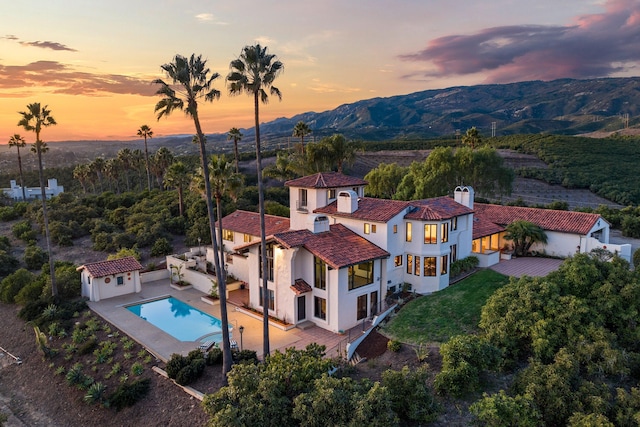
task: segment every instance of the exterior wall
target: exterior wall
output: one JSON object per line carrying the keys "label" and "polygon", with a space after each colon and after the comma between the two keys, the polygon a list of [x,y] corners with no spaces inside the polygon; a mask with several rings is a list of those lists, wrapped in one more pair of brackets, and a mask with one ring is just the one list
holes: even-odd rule
{"label": "exterior wall", "polygon": [[[141,283],[139,271],[129,272],[105,277],[95,278],[90,276],[85,268],[81,273],[81,283],[82,296],[89,298],[90,301],[97,301],[127,294],[138,293],[141,291]],[[118,277],[122,277],[124,282],[123,285],[117,285]]]}
{"label": "exterior wall", "polygon": [[[307,203],[306,208],[302,208],[300,200],[300,187],[289,187],[290,197],[290,229],[297,230],[306,229],[308,224],[307,216],[316,209],[323,207],[337,199],[328,199],[328,189],[324,188],[314,189],[316,188],[307,188]],[[341,187],[335,189],[336,196],[341,190],[354,190],[360,198],[364,195],[363,187],[358,187],[357,191],[350,187]]]}
{"label": "exterior wall", "polygon": [[[3,192],[10,198],[14,200],[22,200],[23,197],[22,192],[22,187],[18,185],[15,180],[10,180],[10,188],[2,188]],[[57,184],[57,179],[51,177],[48,181],[45,191],[46,198],[48,199],[61,193],[64,192],[64,187]],[[25,187],[25,191],[27,199],[41,199],[41,187]]]}
{"label": "exterior wall", "polygon": [[[378,304],[385,295],[381,295],[380,282],[380,260],[375,260],[373,267],[373,283],[351,290],[348,289],[348,268],[342,268],[337,271],[337,283],[333,281],[327,284],[327,289],[329,293],[327,302],[328,312],[328,323],[329,329],[335,332],[344,331],[356,326],[372,316],[371,298],[371,293],[378,291]],[[363,319],[357,320],[357,298],[366,294],[367,308],[367,316]]]}
{"label": "exterior wall", "polygon": [[144,284],[159,280],[163,280],[164,279],[168,280],[170,276],[169,270],[165,269],[161,269],[163,270],[158,270],[141,273],[140,276],[141,284]]}

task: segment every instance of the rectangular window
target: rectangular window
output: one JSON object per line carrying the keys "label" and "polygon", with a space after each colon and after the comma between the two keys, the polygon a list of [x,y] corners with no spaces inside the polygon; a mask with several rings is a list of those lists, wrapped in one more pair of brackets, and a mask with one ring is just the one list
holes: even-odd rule
{"label": "rectangular window", "polygon": [[122,276],[118,276],[116,281],[116,285],[119,286],[125,285],[124,284],[124,277]]}
{"label": "rectangular window", "polygon": [[406,225],[406,242],[411,242],[412,240],[412,223],[408,222]]}
{"label": "rectangular window", "polygon": [[234,232],[230,230],[224,229],[223,228],[222,233],[223,240],[232,241],[234,240]]}
{"label": "rectangular window", "polygon": [[375,291],[370,294],[370,305],[371,315],[374,316],[378,313],[378,291]]}
{"label": "rectangular window", "polygon": [[302,211],[306,211],[307,209],[308,204],[307,191],[306,189],[299,189],[299,197],[297,203],[297,209]]}
{"label": "rectangular window", "polygon": [[328,201],[330,201],[336,199],[336,190],[334,189],[331,189],[327,190],[327,195]]}
{"label": "rectangular window", "polygon": [[366,295],[362,295],[357,298],[357,320],[359,320],[363,319],[367,317],[367,295],[365,294]]}
{"label": "rectangular window", "polygon": [[409,274],[413,274],[413,255],[407,254],[407,273]]}
{"label": "rectangular window", "polygon": [[[267,280],[272,281],[274,280],[274,244],[272,243],[266,245],[267,270]],[[262,259],[261,252],[259,252],[260,274],[260,278],[262,278],[263,269],[262,264]]]}
{"label": "rectangular window", "polygon": [[453,244],[455,245],[451,245],[451,262],[453,262],[457,261],[457,245]]}
{"label": "rectangular window", "polygon": [[376,224],[372,224],[371,227],[371,231],[372,233],[376,233]]}
{"label": "rectangular window", "polygon": [[364,223],[364,234],[370,234],[371,230],[371,225],[368,223]]}
{"label": "rectangular window", "polygon": [[419,256],[415,256],[414,263],[415,261],[415,270],[414,268],[415,273],[413,273],[417,276],[420,276],[420,258]]}
{"label": "rectangular window", "polygon": [[398,228],[397,224],[393,226],[393,233],[396,234],[397,234]]}
{"label": "rectangular window", "polygon": [[440,274],[442,275],[447,274],[448,270],[448,255],[445,255],[441,257],[441,267]]}
{"label": "rectangular window", "polygon": [[394,257],[395,267],[402,266],[403,262],[403,257],[402,255],[398,255]]}
{"label": "rectangular window", "polygon": [[317,257],[314,257],[314,287],[323,290],[327,289],[326,288],[326,263]]}
{"label": "rectangular window", "polygon": [[424,276],[436,276],[436,257],[424,257]]}
{"label": "rectangular window", "polygon": [[424,243],[427,244],[433,244],[437,243],[437,225],[433,224],[425,224],[424,227]]}
{"label": "rectangular window", "polygon": [[[274,310],[275,308],[275,295],[273,290],[269,289],[268,290],[269,306],[269,310]],[[259,287],[259,304],[262,308],[264,306],[264,302],[263,287]]]}
{"label": "rectangular window", "polygon": [[444,243],[448,242],[449,226],[449,224],[447,223],[442,223],[441,226],[441,242]]}
{"label": "rectangular window", "polygon": [[327,310],[326,303],[326,299],[322,298],[316,296],[315,298],[314,296],[314,316],[319,319],[326,320]]}
{"label": "rectangular window", "polygon": [[348,267],[348,289],[351,290],[373,283],[373,261],[367,262]]}
{"label": "rectangular window", "polygon": [[252,236],[250,234],[246,234],[246,232],[243,237],[244,242],[247,243],[251,242],[252,240]]}
{"label": "rectangular window", "polygon": [[457,230],[458,226],[458,217],[453,217],[451,221],[451,230]]}

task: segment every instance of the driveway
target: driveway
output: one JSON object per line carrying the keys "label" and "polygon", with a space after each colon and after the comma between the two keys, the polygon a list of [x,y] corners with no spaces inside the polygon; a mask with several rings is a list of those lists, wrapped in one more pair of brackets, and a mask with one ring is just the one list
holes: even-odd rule
{"label": "driveway", "polygon": [[505,275],[519,278],[523,276],[538,277],[544,277],[553,271],[557,270],[564,260],[560,259],[556,259],[535,257],[522,257],[509,260],[503,260],[497,264],[490,267],[490,269]]}

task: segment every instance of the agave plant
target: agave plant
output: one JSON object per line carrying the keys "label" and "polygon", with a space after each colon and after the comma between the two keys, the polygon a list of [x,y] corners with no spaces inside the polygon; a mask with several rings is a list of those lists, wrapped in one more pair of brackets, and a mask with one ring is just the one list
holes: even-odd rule
{"label": "agave plant", "polygon": [[98,403],[102,402],[105,394],[106,389],[106,385],[100,382],[95,382],[88,388],[87,392],[84,397],[84,401],[87,403]]}

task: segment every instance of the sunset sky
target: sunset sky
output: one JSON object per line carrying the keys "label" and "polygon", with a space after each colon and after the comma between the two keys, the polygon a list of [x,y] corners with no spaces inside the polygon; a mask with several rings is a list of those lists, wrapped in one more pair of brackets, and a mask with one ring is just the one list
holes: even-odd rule
{"label": "sunset sky", "polygon": [[48,105],[59,125],[44,129],[42,140],[134,140],[137,129],[147,123],[157,136],[195,133],[192,121],[179,111],[157,122],[153,107],[158,100],[152,80],[164,77],[160,65],[170,62],[175,55],[202,54],[212,71],[221,73],[214,86],[222,92],[220,100],[199,106],[205,133],[226,132],[232,127],[252,127],[253,103],[247,96],[228,97],[225,81],[231,59],[237,58],[243,46],[259,41],[284,63],[284,72],[275,83],[284,96],[281,102],[275,99],[261,109],[261,122],[311,111],[320,112],[363,99],[390,96],[453,86],[564,78],[640,76],[640,0],[493,0],[487,3],[474,0],[324,0],[313,2],[294,0],[259,1],[255,0],[36,0],[26,1],[8,0],[0,2],[0,143],[6,143],[14,133],[20,133],[31,143],[34,136],[16,126],[28,103],[37,102]]}

